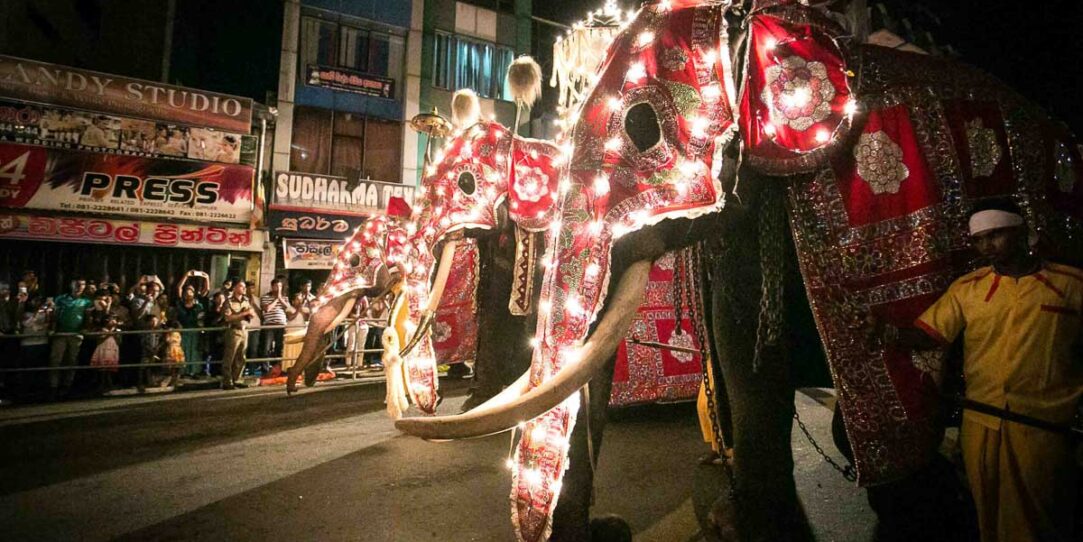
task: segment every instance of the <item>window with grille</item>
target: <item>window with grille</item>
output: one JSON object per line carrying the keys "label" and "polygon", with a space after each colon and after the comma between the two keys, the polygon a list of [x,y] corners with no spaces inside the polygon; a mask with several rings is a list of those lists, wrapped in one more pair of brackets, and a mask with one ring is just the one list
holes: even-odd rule
{"label": "window with grille", "polygon": [[483,41],[438,31],[435,36],[434,73],[434,86],[452,91],[464,88],[470,88],[483,97],[511,101],[505,83],[505,77],[508,67],[514,59],[514,51],[510,48]]}

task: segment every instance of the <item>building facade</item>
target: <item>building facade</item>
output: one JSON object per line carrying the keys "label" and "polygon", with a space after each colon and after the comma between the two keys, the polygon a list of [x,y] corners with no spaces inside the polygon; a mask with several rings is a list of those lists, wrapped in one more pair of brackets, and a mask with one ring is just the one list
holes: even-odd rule
{"label": "building facade", "polygon": [[424,161],[425,137],[408,128],[411,117],[434,108],[449,116],[451,93],[460,88],[473,88],[481,98],[483,115],[509,125],[514,122],[515,108],[505,91],[505,73],[513,58],[530,50],[530,0],[285,0],[271,185],[269,189],[268,229],[276,246],[281,245],[278,268],[295,269],[317,282],[324,278],[332,260],[300,262],[291,247],[313,247],[346,237],[367,216],[383,212],[390,197],[401,197],[412,203]]}

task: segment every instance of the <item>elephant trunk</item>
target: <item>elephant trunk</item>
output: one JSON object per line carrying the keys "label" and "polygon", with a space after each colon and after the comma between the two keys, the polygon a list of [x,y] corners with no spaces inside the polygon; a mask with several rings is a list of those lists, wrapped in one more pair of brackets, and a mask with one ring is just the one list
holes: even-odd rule
{"label": "elephant trunk", "polygon": [[405,358],[411,353],[421,340],[429,331],[435,318],[435,313],[439,305],[450,274],[457,244],[457,240],[451,240],[446,242],[442,250],[436,276],[429,293],[427,302],[418,320],[417,327],[413,335],[398,354],[401,357]]}
{"label": "elephant trunk", "polygon": [[287,376],[287,393],[295,393],[297,379],[304,369],[318,358],[323,348],[323,339],[324,335],[345,319],[352,309],[361,291],[356,289],[354,292],[334,298],[320,308],[310,319],[307,330],[302,343],[302,349],[294,365],[289,368]]}

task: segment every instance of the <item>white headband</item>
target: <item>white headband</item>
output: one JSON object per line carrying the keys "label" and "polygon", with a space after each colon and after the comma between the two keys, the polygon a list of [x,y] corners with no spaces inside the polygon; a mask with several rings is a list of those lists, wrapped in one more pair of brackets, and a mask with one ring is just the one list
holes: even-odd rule
{"label": "white headband", "polygon": [[983,232],[995,229],[1008,227],[1019,226],[1025,223],[1022,216],[1018,214],[1006,211],[991,209],[977,212],[972,215],[969,220],[969,229],[970,235],[976,235]]}

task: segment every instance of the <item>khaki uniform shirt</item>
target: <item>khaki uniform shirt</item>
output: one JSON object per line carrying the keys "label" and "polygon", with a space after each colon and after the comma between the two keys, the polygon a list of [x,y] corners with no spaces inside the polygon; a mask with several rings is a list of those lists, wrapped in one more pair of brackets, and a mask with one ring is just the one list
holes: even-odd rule
{"label": "khaki uniform shirt", "polygon": [[[249,310],[251,306],[247,297],[245,297],[238,301],[231,295],[223,306],[223,316],[229,316],[235,314],[243,313]],[[244,319],[226,324],[227,326],[236,329],[243,330],[247,328],[248,323]]]}

